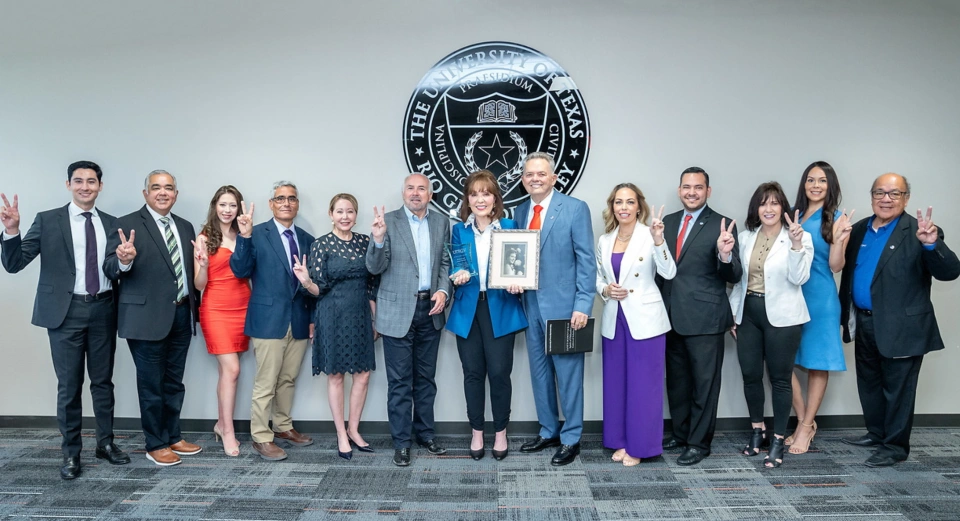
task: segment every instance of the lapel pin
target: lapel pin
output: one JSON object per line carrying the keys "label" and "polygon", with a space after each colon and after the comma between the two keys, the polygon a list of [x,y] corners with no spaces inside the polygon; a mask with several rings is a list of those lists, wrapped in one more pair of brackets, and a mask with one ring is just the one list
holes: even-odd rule
{"label": "lapel pin", "polygon": [[894,244],[893,246],[892,244],[889,248],[892,250],[896,249],[895,248]]}

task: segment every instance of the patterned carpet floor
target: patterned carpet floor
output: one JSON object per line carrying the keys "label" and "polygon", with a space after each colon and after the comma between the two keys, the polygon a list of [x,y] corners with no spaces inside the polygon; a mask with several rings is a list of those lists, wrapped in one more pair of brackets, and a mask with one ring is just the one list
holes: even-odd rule
{"label": "patterned carpet floor", "polygon": [[511,437],[511,455],[499,463],[488,456],[477,463],[469,458],[467,436],[439,436],[439,441],[450,449],[446,456],[432,456],[416,447],[411,467],[394,467],[389,436],[367,436],[376,454],[355,453],[350,462],[337,457],[335,436],[319,434],[313,447],[288,448],[289,460],[265,463],[246,442],[238,459],[225,456],[211,434],[189,434],[185,437],[205,448],[176,467],[159,468],[144,457],[142,433],[121,431],[117,443],[132,455],[132,464],[115,467],[93,457],[93,434],[84,430],[83,476],[71,482],[61,481],[57,472],[61,463],[58,431],[46,429],[0,429],[0,519],[141,520],[426,520],[787,520],[960,520],[960,428],[915,428],[912,453],[907,461],[889,469],[870,469],[862,464],[870,450],[843,445],[839,437],[862,434],[858,431],[821,429],[808,455],[786,455],[784,467],[772,470],[762,468],[762,456],[748,459],[737,452],[748,436],[743,432],[718,432],[713,455],[694,467],[677,466],[675,453],[644,461],[631,469],[610,461],[611,451],[602,448],[599,434],[584,436],[582,455],[569,467],[550,467],[550,450],[539,454],[519,454],[519,445],[530,438]]}

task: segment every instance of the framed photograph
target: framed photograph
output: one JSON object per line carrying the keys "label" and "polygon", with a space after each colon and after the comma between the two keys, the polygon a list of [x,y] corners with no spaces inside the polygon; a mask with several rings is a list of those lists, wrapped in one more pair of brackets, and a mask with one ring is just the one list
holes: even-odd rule
{"label": "framed photograph", "polygon": [[511,285],[517,285],[526,290],[538,290],[540,230],[493,230],[491,237],[491,249],[489,259],[489,275],[487,281],[487,287],[491,289],[504,289]]}

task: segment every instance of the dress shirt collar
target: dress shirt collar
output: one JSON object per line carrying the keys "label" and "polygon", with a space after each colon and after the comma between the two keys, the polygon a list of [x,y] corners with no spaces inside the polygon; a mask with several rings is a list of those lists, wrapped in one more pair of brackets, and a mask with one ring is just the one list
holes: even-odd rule
{"label": "dress shirt collar", "polygon": [[165,216],[162,215],[157,212],[148,205],[146,205],[147,210],[151,215],[155,221],[159,222],[162,217],[170,218],[171,225],[173,222],[172,213],[169,213]]}
{"label": "dress shirt collar", "polygon": [[[75,202],[71,201],[68,207],[68,211],[71,218],[79,217],[82,213],[87,211],[79,207]],[[93,217],[99,217],[96,207],[93,207],[90,211]]]}
{"label": "dress shirt collar", "polygon": [[[473,229],[477,233],[484,233],[479,230],[476,224],[476,218],[472,212],[464,223],[465,227]],[[500,220],[495,218],[488,226],[484,231],[487,229],[501,229]]]}
{"label": "dress shirt collar", "polygon": [[406,215],[408,220],[415,223],[419,223],[427,221],[429,216],[430,212],[428,208],[422,219],[417,216],[403,204],[403,209]]}
{"label": "dress shirt collar", "polygon": [[292,224],[289,228],[284,226],[275,219],[272,219],[276,226],[278,230],[278,233],[282,235],[284,231],[289,230],[295,233],[296,235],[295,229],[295,225]]}

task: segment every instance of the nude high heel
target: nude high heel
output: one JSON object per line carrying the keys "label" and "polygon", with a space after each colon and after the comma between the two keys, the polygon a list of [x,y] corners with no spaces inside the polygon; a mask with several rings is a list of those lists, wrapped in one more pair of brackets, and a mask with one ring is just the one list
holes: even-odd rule
{"label": "nude high heel", "polygon": [[[238,441],[237,447],[229,448],[224,443],[223,448],[224,452],[227,456],[234,457],[238,457],[240,453],[240,445]],[[220,441],[224,436],[217,423],[213,428],[213,432],[215,437],[215,441]]]}

